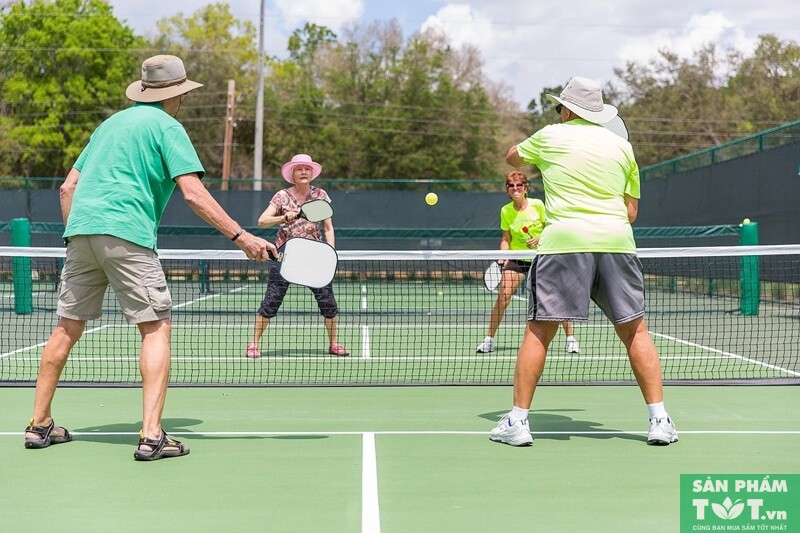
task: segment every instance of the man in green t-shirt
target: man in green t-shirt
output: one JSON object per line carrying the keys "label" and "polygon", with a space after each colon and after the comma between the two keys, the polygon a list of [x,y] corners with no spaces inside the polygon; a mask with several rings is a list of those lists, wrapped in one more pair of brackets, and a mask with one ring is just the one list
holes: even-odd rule
{"label": "man in green t-shirt", "polygon": [[536,386],[543,371],[548,347],[561,321],[587,321],[590,299],[596,303],[613,324],[627,351],[630,363],[647,406],[650,422],[647,443],[665,445],[678,441],[677,432],[664,406],[660,360],[644,320],[645,303],[643,275],[636,251],[631,224],[638,214],[639,172],[630,143],[602,126],[616,117],[617,108],[604,103],[600,86],[592,80],[577,76],[572,78],[560,96],[548,95],[563,123],[544,127],[508,151],[506,159],[511,166],[519,167],[526,163],[536,165],[541,172],[545,193],[546,222],[528,281],[529,299],[527,327],[519,351],[515,370],[513,408],[490,433],[491,440],[517,446],[527,446],[533,442],[528,423],[528,414]]}
{"label": "man in green t-shirt", "polygon": [[113,287],[122,311],[128,323],[137,325],[141,335],[140,369],[143,393],[143,425],[134,459],[151,460],[184,455],[190,451],[187,446],[167,436],[161,425],[170,365],[171,297],[156,251],[157,229],[167,203],[177,185],[186,202],[197,215],[234,241],[252,260],[266,260],[276,249],[272,244],[243,230],[218,204],[201,183],[204,170],[184,128],[175,118],[186,93],[203,85],[187,79],[183,62],[176,56],[160,55],[144,60],[141,79],[129,85],[125,94],[136,104],[111,116],[96,129],[60,189],[62,216],[65,224],[66,258],[62,273],[57,311],[59,320],[43,350],[34,401],[34,414],[25,430],[25,448],[34,449],[71,441],[70,432],[52,422],[51,407],[57,385],[72,348],[82,336],[87,320],[100,317],[104,294],[109,284]]}

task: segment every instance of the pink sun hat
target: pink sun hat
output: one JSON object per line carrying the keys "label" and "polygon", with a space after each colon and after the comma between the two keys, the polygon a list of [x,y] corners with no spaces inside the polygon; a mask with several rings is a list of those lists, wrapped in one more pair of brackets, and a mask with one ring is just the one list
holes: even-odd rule
{"label": "pink sun hat", "polygon": [[284,179],[290,183],[294,183],[292,174],[295,167],[304,165],[312,167],[312,172],[311,181],[321,174],[322,168],[320,164],[312,160],[311,156],[304,154],[298,154],[291,158],[291,161],[283,165],[281,172]]}

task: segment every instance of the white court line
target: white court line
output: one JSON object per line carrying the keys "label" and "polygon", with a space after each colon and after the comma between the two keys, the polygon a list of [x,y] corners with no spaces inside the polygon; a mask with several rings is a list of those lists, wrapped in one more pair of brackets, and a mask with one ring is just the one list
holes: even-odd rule
{"label": "white court line", "polygon": [[380,519],[377,472],[377,464],[375,444],[375,434],[371,432],[365,432],[362,436],[362,523],[361,529],[362,533],[380,533]]}
{"label": "white court line", "polygon": [[[37,344],[28,346],[4,353],[0,353],[0,359],[19,353],[23,353],[31,351],[45,346],[46,341]],[[109,325],[104,325],[92,328],[84,332],[84,335],[88,333],[93,333],[109,327]],[[39,357],[38,349],[35,354],[36,358],[40,358]]]}
{"label": "white court line", "polygon": [[[369,325],[365,324],[361,327],[362,335],[362,359],[371,359],[371,349],[370,342]],[[367,290],[367,285],[361,285],[361,294],[363,295],[361,301],[361,309],[366,310],[368,301],[366,296]]]}
{"label": "white court line", "polygon": [[217,293],[204,296],[185,301],[185,302],[178,304],[172,306],[173,309],[181,308],[197,303],[207,300],[221,297],[231,293],[239,292],[244,290],[248,286],[246,285],[243,286],[235,287],[223,293]]}
{"label": "white court line", "polygon": [[362,325],[362,359],[370,359],[371,357],[370,337],[368,325]]}
{"label": "white court line", "polygon": [[788,369],[750,358],[737,354],[720,350],[681,339],[671,336],[654,332],[650,332],[652,335],[660,337],[682,344],[720,354],[729,358],[738,359],[745,362],[775,370],[794,376],[800,376],[800,372],[793,371]]}
{"label": "white court line", "polygon": [[[0,359],[19,353],[27,352],[45,346],[46,342],[47,341],[32,345],[5,353],[0,353]],[[225,294],[221,293],[193,299],[179,304],[173,305],[173,309],[181,308],[202,301],[222,296]],[[125,324],[108,324],[86,330],[83,335],[94,333],[103,329],[110,328],[123,328],[130,329],[132,326]],[[247,286],[241,286],[230,290],[229,293],[242,291]],[[73,358],[70,360],[79,360],[79,358]],[[94,360],[92,359],[84,359],[87,360]],[[240,327],[244,326],[236,326]]]}

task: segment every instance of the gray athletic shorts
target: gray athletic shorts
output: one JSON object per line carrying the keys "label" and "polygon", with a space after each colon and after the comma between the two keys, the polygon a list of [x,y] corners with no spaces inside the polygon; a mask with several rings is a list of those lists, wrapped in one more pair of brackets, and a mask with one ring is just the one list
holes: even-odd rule
{"label": "gray athletic shorts", "polygon": [[172,304],[171,297],[160,262],[155,251],[109,235],[83,235],[70,237],[67,245],[66,260],[62,271],[57,311],[59,316],[75,320],[88,320],[100,318],[104,295],[109,284],[113,287],[121,309],[128,323],[135,324],[169,318]]}
{"label": "gray athletic shorts", "polygon": [[595,302],[613,324],[622,324],[643,316],[645,311],[645,296],[641,262],[635,254],[609,253],[571,253],[567,254],[538,255],[535,259],[526,284],[529,296],[528,307],[528,320],[551,321],[588,321],[590,299]]}

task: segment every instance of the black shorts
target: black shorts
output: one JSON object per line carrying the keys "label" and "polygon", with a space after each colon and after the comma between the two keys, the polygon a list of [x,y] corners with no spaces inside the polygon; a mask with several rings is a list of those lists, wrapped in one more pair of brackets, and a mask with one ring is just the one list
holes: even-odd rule
{"label": "black shorts", "polygon": [[503,269],[527,275],[533,263],[531,260],[508,259]]}
{"label": "black shorts", "polygon": [[[272,318],[276,316],[285,296],[290,284],[280,275],[278,262],[270,262],[268,269],[268,283],[264,298],[258,310],[258,314],[266,318]],[[332,287],[332,282],[322,288],[309,288],[314,295],[321,315],[326,318],[333,318],[337,316],[339,312],[337,304]]]}

